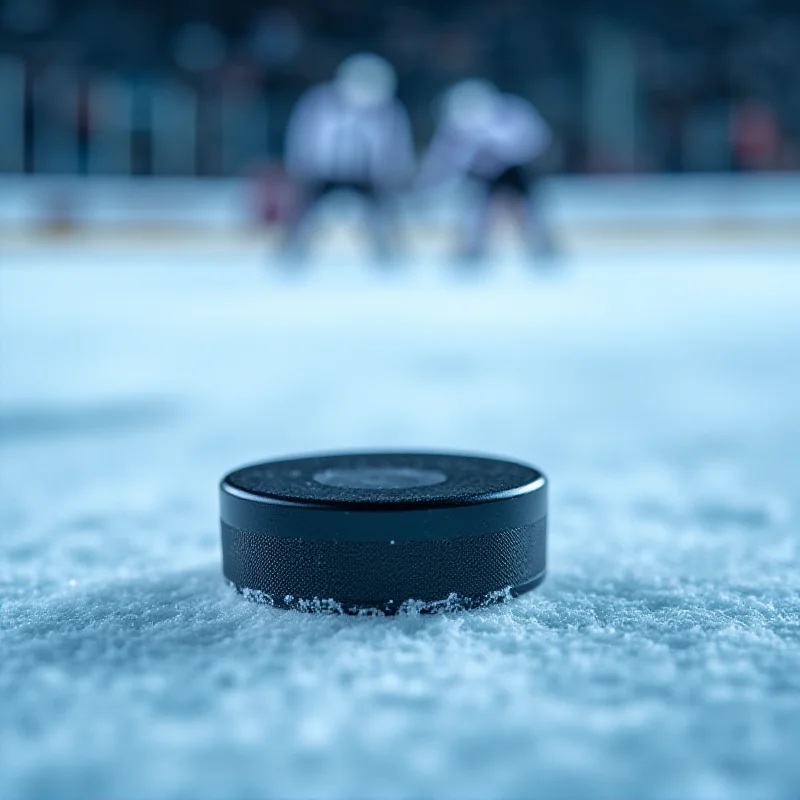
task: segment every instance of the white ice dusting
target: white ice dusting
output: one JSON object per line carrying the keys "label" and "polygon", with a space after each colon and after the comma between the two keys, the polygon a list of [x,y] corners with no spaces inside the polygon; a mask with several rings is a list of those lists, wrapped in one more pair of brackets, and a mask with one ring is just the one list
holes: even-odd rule
{"label": "white ice dusting", "polygon": [[[457,280],[429,262],[392,276],[320,259],[318,276],[269,276],[263,265],[222,253],[4,255],[0,283],[0,798],[18,798],[672,798],[796,798],[800,793],[800,458],[800,256],[797,251],[721,252],[703,251],[568,260],[562,275],[535,275],[508,261],[491,276]],[[540,589],[517,600],[472,612],[386,617],[296,613],[246,601],[221,579],[216,483],[226,470],[261,458],[344,447],[439,448],[486,452],[534,462],[550,477],[549,576]]]}
{"label": "white ice dusting", "polygon": [[[512,586],[490,592],[481,598],[463,597],[454,592],[439,600],[406,599],[390,613],[383,607],[360,605],[349,606],[331,598],[312,597],[304,598],[286,594],[279,603],[274,596],[264,591],[245,587],[238,591],[243,597],[255,603],[264,604],[277,608],[289,608],[309,613],[366,616],[386,616],[455,613],[467,609],[485,608],[500,602],[507,602],[513,599]],[[226,581],[231,588],[236,589],[232,582]]]}

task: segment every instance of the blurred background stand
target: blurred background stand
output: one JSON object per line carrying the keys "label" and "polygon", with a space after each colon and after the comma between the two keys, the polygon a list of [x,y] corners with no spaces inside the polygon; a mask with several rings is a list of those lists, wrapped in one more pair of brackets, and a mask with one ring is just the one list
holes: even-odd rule
{"label": "blurred background stand", "polygon": [[[735,197],[739,208],[754,206],[744,196],[759,197],[758,224],[786,225],[800,154],[800,6],[763,0],[747,3],[695,3],[683,6],[661,0],[642,6],[619,4],[611,7],[588,0],[534,6],[512,0],[437,5],[412,1],[403,5],[325,0],[283,6],[250,2],[158,5],[131,0],[111,4],[87,0],[4,0],[0,5],[0,227],[5,233],[68,206],[74,222],[124,217],[130,192],[121,181],[131,178],[169,180],[205,179],[203,192],[216,191],[219,199],[200,203],[245,226],[287,219],[294,191],[280,169],[287,121],[299,97],[310,87],[330,80],[337,65],[350,54],[370,50],[387,58],[399,73],[398,99],[407,108],[418,153],[429,145],[443,91],[464,78],[485,78],[534,104],[555,133],[545,160],[545,192],[557,217],[607,219],[615,202],[622,214],[636,209],[619,182],[591,184],[597,175],[637,176],[640,193],[662,193],[652,208],[668,209],[672,190],[661,176],[678,174],[698,177],[684,183],[688,206],[706,218],[730,219],[727,206]],[[415,221],[457,216],[468,201],[467,191],[455,189],[433,209],[407,197],[406,207]],[[106,181],[102,214],[94,213],[95,179]],[[152,223],[169,221],[161,203],[152,202]],[[136,213],[137,225],[146,220],[146,203]],[[699,208],[700,196],[716,206]],[[744,181],[745,174],[766,180]],[[222,181],[213,190],[208,178]]]}
{"label": "blurred background stand", "polygon": [[637,149],[639,134],[642,128],[640,90],[638,82],[637,43],[634,36],[623,29],[601,20],[594,20],[587,26],[586,47],[586,126],[587,158],[590,169],[603,172],[632,172],[640,165]]}
{"label": "blurred background stand", "polygon": [[25,170],[25,74],[24,65],[21,60],[10,57],[2,57],[0,61],[0,109],[4,109],[0,116],[0,173],[19,174]]}

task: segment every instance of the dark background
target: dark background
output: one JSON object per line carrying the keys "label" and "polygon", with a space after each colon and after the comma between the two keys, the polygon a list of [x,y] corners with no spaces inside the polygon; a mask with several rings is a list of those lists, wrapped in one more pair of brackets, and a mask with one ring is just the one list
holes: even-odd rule
{"label": "dark background", "polygon": [[[449,84],[464,77],[483,76],[534,101],[556,130],[558,143],[550,157],[554,168],[569,172],[783,170],[800,168],[800,5],[794,0],[731,0],[627,2],[520,2],[516,0],[384,3],[361,0],[301,0],[284,6],[246,0],[173,2],[145,0],[6,0],[0,4],[0,46],[7,75],[24,73],[24,110],[6,101],[6,130],[23,114],[24,155],[0,165],[5,171],[239,174],[280,155],[286,118],[298,95],[311,84],[328,79],[339,62],[353,52],[368,50],[387,56],[399,71],[400,95],[409,108],[418,142],[423,145],[432,131],[434,98]],[[113,103],[103,114],[91,109],[92,86],[110,85],[123,97],[132,150],[132,162],[93,168],[86,154],[94,129],[115,125]],[[197,130],[196,153],[188,164],[152,159],[153,97],[164,96],[167,108],[175,90],[183,99],[171,124],[179,130],[182,107]],[[79,155],[58,156],[59,142],[75,136]]]}

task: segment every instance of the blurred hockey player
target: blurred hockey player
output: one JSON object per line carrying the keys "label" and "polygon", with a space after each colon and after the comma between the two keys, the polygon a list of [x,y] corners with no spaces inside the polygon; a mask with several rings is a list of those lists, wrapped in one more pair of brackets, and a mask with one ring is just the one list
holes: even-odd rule
{"label": "blurred hockey player", "polygon": [[321,200],[336,190],[348,190],[360,196],[366,206],[369,230],[379,256],[386,257],[393,251],[393,194],[408,185],[414,169],[414,155],[409,121],[405,110],[395,96],[396,76],[390,64],[377,55],[359,54],[350,57],[341,64],[333,81],[311,89],[301,98],[292,114],[287,131],[286,150],[286,169],[301,187],[301,199],[288,231],[287,248],[291,253],[302,254],[307,246],[314,211]]}
{"label": "blurred hockey player", "polygon": [[491,213],[498,199],[504,198],[509,201],[522,228],[527,246],[533,254],[550,255],[553,251],[552,240],[541,215],[535,163],[548,148],[552,137],[548,124],[528,101],[512,95],[500,93],[489,81],[474,79],[458,83],[445,94],[442,102],[438,127],[424,159],[417,182],[421,189],[455,177],[468,177],[479,187],[480,196],[475,208],[468,217],[462,256],[471,260],[483,255]]}

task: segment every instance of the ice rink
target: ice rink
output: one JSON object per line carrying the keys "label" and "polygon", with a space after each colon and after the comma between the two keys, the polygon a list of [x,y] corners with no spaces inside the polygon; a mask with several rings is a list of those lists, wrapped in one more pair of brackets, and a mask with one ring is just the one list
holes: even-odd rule
{"label": "ice rink", "polygon": [[[302,275],[268,268],[259,246],[86,245],[71,240],[0,252],[0,794],[4,798],[414,798],[794,798],[800,793],[800,249],[796,242],[750,244],[733,239],[611,249],[565,258],[559,270],[535,273],[508,255],[481,274],[462,276],[430,257],[383,272],[346,257],[318,258]],[[222,584],[216,484],[225,471],[251,460],[337,448],[453,449],[509,456],[537,464],[551,479],[549,575],[541,590],[505,606],[454,615],[356,619],[285,612],[246,602]]]}

